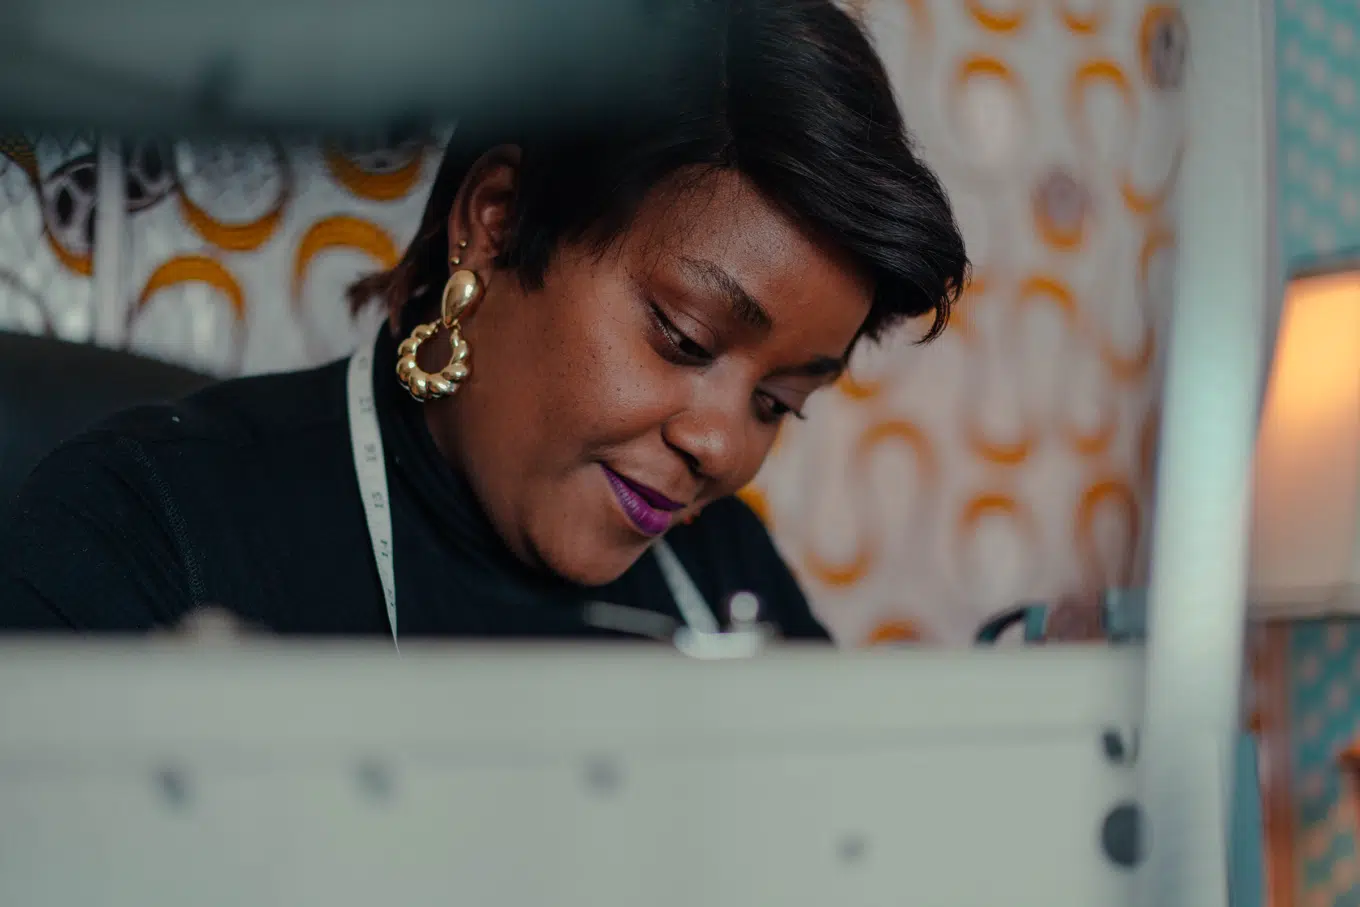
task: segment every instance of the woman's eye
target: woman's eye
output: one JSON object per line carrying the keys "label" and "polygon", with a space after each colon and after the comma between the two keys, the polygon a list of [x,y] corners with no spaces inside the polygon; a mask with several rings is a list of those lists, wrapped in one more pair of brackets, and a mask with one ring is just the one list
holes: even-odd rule
{"label": "woman's eye", "polygon": [[761,421],[772,424],[777,423],[787,416],[791,415],[799,419],[806,418],[803,413],[780,401],[776,398],[766,393],[757,393],[756,398],[757,414]]}
{"label": "woman's eye", "polygon": [[711,352],[685,334],[654,304],[650,304],[653,317],[666,342],[672,347],[678,358],[694,364],[711,362],[713,357]]}
{"label": "woman's eye", "polygon": [[[688,336],[655,304],[649,301],[648,305],[655,325],[667,348],[667,358],[682,365],[706,365],[714,360],[713,353]],[[754,402],[757,418],[763,423],[775,425],[789,414],[799,419],[805,418],[804,414],[769,393],[757,391]]]}

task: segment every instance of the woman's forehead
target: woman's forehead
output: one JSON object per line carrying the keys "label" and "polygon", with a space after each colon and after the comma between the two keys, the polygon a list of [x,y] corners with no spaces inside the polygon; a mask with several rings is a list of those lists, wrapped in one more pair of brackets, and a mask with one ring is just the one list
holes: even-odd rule
{"label": "woman's forehead", "polygon": [[845,322],[841,331],[853,335],[866,317],[873,293],[872,281],[841,249],[810,232],[735,171],[713,171],[700,180],[686,179],[653,193],[640,208],[622,248],[632,266],[711,287],[730,279],[768,312],[775,324],[792,320],[822,322],[821,330],[830,330],[839,322]]}

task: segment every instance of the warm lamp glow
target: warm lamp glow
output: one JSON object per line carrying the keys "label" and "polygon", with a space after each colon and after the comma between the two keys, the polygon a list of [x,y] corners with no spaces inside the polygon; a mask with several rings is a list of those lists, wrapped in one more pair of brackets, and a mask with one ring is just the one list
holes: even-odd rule
{"label": "warm lamp glow", "polygon": [[1324,612],[1360,610],[1360,270],[1296,279],[1288,289],[1258,441],[1252,547],[1252,603],[1258,608]]}

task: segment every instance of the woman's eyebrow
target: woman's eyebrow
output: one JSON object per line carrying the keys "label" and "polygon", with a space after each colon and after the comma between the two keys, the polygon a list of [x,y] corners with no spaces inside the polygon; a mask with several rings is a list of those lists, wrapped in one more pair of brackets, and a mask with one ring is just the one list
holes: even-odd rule
{"label": "woman's eyebrow", "polygon": [[767,332],[773,328],[773,321],[767,310],[726,270],[712,261],[682,256],[679,260],[684,269],[703,284],[707,289],[727,302],[734,316],[739,322],[762,332]]}
{"label": "woman's eyebrow", "polygon": [[[685,270],[728,303],[735,318],[742,323],[763,332],[773,329],[773,320],[766,309],[724,268],[712,261],[682,255],[679,260]],[[787,377],[836,378],[845,370],[845,357],[818,356],[804,363],[780,369],[773,373],[773,377]]]}

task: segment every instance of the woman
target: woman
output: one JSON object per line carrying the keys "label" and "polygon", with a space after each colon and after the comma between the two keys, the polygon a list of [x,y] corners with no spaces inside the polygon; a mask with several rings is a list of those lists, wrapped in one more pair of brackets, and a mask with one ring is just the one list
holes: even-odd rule
{"label": "woman", "polygon": [[278,633],[420,636],[665,636],[683,622],[704,630],[725,620],[724,605],[737,591],[754,591],[765,619],[791,638],[826,638],[757,518],[732,495],[756,475],[784,419],[801,417],[809,396],[835,381],[855,345],[919,315],[941,331],[967,275],[964,245],[939,182],[913,153],[881,63],[855,23],[828,0],[731,0],[706,31],[707,53],[684,80],[661,90],[647,116],[539,135],[459,128],[439,172],[419,231],[396,269],[359,283],[352,294],[356,309],[375,297],[387,305],[387,325],[354,359],[303,373],[229,381],[176,405],[130,412],[54,453],[31,477],[0,542],[0,623],[12,629],[141,630],[173,624],[195,607],[213,603]]}

